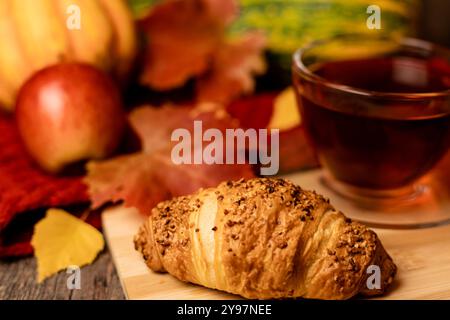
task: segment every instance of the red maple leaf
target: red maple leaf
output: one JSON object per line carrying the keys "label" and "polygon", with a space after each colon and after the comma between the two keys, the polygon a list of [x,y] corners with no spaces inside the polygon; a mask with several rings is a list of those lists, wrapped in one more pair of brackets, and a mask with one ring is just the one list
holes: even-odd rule
{"label": "red maple leaf", "polygon": [[143,68],[140,79],[140,83],[158,91],[163,91],[183,87],[189,80],[194,79],[196,99],[199,102],[213,102],[226,104],[240,95],[250,93],[254,87],[254,76],[264,73],[266,69],[263,53],[266,43],[264,35],[258,32],[250,32],[231,38],[227,38],[227,28],[236,16],[238,7],[235,0],[171,0],[157,4],[140,23],[141,29],[147,41],[143,62]]}
{"label": "red maple leaf", "polygon": [[172,145],[171,134],[173,129],[185,128],[191,132],[194,120],[201,120],[204,130],[211,128],[222,130],[236,127],[236,122],[220,109],[213,108],[209,109],[169,106],[160,108],[144,107],[134,110],[130,116],[130,123],[140,138],[143,146],[142,152],[123,156],[108,160],[88,163],[88,174],[85,181],[89,187],[89,194],[94,208],[109,202],[116,202],[123,201],[126,206],[132,206],[137,208],[143,213],[148,213],[157,203],[172,197],[191,193],[203,187],[212,187],[225,180],[234,180],[254,177],[251,165],[199,164],[176,164],[172,161],[171,154]]}
{"label": "red maple leaf", "polygon": [[213,57],[211,69],[197,80],[197,99],[200,101],[211,101],[225,105],[229,104],[232,100],[238,97],[242,94],[247,94],[252,92],[254,88],[254,80],[253,76],[263,74],[267,68],[262,53],[266,44],[265,36],[261,33],[257,32],[253,32],[236,39],[231,39],[223,43],[221,47],[217,49]]}
{"label": "red maple leaf", "polygon": [[147,41],[144,57],[144,66],[140,79],[141,83],[157,90],[166,90],[176,88],[185,84],[187,80],[204,72],[208,69],[211,57],[223,38],[226,27],[233,19],[237,10],[234,0],[173,0],[163,2],[155,6],[150,12],[140,23],[141,29]]}

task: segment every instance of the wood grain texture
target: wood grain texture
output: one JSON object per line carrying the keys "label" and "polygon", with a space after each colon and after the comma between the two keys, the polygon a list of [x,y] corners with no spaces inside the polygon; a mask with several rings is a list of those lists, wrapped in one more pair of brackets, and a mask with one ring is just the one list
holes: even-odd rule
{"label": "wood grain texture", "polygon": [[104,250],[93,264],[85,267],[81,269],[81,290],[69,290],[67,287],[68,274],[61,272],[45,281],[41,284],[36,284],[36,262],[33,257],[16,260],[4,261],[0,261],[0,300],[22,300],[33,299],[56,300],[80,300],[101,299],[116,300],[125,298],[109,252]]}
{"label": "wood grain texture", "polygon": [[[426,229],[410,230],[397,230],[375,229],[386,249],[392,257],[398,267],[398,274],[391,291],[379,299],[450,299],[450,225],[446,226]],[[158,274],[151,271],[147,268],[139,254],[134,249],[132,239],[144,218],[135,210],[117,207],[105,211],[103,215],[103,222],[106,238],[112,253],[126,296],[130,299],[227,299],[239,297],[194,285],[181,282],[167,274]]]}

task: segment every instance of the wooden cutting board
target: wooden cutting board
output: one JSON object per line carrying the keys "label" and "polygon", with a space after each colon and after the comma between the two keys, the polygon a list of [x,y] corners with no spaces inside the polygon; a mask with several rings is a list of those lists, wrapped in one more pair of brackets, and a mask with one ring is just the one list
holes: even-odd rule
{"label": "wooden cutting board", "polygon": [[[379,299],[450,299],[450,225],[434,228],[411,230],[399,230],[375,229],[386,249],[392,257],[398,267],[398,274],[392,290],[386,295]],[[103,223],[105,235],[115,263],[126,297],[130,299],[240,299],[237,296],[181,282],[167,274],[160,274],[154,273],[146,267],[140,255],[134,250],[133,237],[144,218],[134,209],[126,209],[122,207],[116,207],[106,210],[103,214]]]}
{"label": "wooden cutting board", "polygon": [[[450,299],[450,225],[436,228],[413,230],[375,230],[381,239],[384,245],[393,258],[399,268],[397,279],[393,289],[382,299]],[[126,297],[130,299],[237,299],[238,297],[217,291],[181,282],[167,274],[160,274],[154,273],[147,268],[141,257],[134,249],[132,239],[143,219],[141,215],[133,209],[125,209],[121,207],[116,207],[105,211],[103,215],[103,222],[106,238],[114,260]]]}

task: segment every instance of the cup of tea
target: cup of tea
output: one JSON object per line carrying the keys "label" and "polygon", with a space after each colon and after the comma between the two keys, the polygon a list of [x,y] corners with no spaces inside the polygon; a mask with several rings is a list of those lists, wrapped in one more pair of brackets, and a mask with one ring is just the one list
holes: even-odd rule
{"label": "cup of tea", "polygon": [[408,197],[420,191],[417,181],[434,167],[449,149],[450,143],[450,51],[425,41],[409,38],[402,39],[348,35],[316,42],[298,50],[293,56],[293,83],[307,136],[315,150],[325,173],[327,184],[342,194],[356,198],[389,198]]}

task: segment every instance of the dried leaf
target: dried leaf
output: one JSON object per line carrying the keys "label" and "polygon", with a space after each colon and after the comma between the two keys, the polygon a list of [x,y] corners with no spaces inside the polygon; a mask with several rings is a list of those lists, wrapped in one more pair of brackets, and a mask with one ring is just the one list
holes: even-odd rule
{"label": "dried leaf", "polygon": [[161,170],[158,171],[158,175],[166,182],[166,187],[172,196],[178,196],[192,193],[201,188],[213,187],[217,186],[220,182],[230,180],[237,180],[243,178],[249,179],[255,177],[250,165],[226,164],[214,164],[216,165],[199,164],[174,165],[169,157],[162,154],[157,154],[155,157]]}
{"label": "dried leaf", "polygon": [[253,173],[248,165],[175,165],[171,162],[170,155],[166,153],[151,154],[140,154],[125,156],[115,159],[99,162],[91,162],[88,167],[88,176],[86,180],[90,187],[90,192],[94,208],[109,202],[115,203],[123,200],[126,207],[136,207],[141,213],[149,214],[151,209],[161,201],[174,197],[192,193],[203,187],[213,187],[225,180],[236,180],[240,178],[253,178]]}
{"label": "dried leaf", "polygon": [[80,267],[92,263],[98,254],[104,247],[104,240],[102,234],[96,229],[90,225],[62,210],[56,209],[48,209],[46,217],[36,224],[31,243],[34,249],[38,267],[38,282],[41,282],[48,277],[73,265]]}
{"label": "dried leaf", "polygon": [[212,68],[204,75],[199,78],[197,82],[197,97],[199,102],[206,101],[219,103],[225,105],[229,104],[233,99],[243,94],[247,94],[253,91],[254,87],[254,75],[259,75],[265,73],[266,67],[263,52],[266,42],[266,38],[262,33],[256,32],[252,32],[238,39],[233,39],[223,43],[216,51],[213,57],[212,64]]}
{"label": "dried leaf", "polygon": [[267,128],[273,113],[273,102],[275,97],[275,93],[269,92],[243,97],[234,101],[227,106],[227,111],[232,117],[237,119],[243,128],[257,128],[255,129]]}
{"label": "dried leaf", "polygon": [[182,86],[192,77],[207,71],[211,56],[219,45],[224,34],[226,26],[232,21],[238,10],[234,0],[174,0],[164,2],[155,6],[146,17],[140,23],[141,28],[147,40],[147,45],[144,57],[144,65],[140,80],[142,84],[147,85],[156,90],[167,90]]}
{"label": "dried leaf", "polygon": [[173,129],[182,128],[192,131],[193,120],[202,120],[203,130],[210,128],[215,128],[223,131],[227,128],[235,128],[237,123],[226,114],[222,109],[218,109],[213,105],[207,104],[195,108],[167,106],[161,108],[143,107],[134,110],[130,116],[130,122],[142,141],[143,149],[141,153],[122,156],[107,161],[90,162],[87,167],[88,173],[85,181],[89,188],[89,192],[94,208],[109,202],[118,202],[123,200],[125,205],[138,208],[142,213],[147,213],[159,202],[173,197],[191,193],[202,187],[212,187],[225,180],[234,180],[242,178],[250,178],[254,176],[250,165],[229,165],[185,164],[177,165],[172,162],[171,155],[172,146],[171,135]]}
{"label": "dried leaf", "polygon": [[238,124],[237,120],[232,118],[224,111],[222,107],[214,104],[204,103],[194,107],[190,106],[184,106],[166,105],[160,108],[148,107],[141,107],[132,111],[129,117],[130,123],[140,139],[144,153],[152,153],[169,147],[172,131],[178,128],[183,128],[192,129],[194,120],[201,120],[204,129],[213,128],[224,130],[227,128],[236,128]]}
{"label": "dried leaf", "polygon": [[288,88],[281,92],[275,99],[273,107],[273,112],[268,128],[280,129],[281,131],[285,131],[297,127],[301,125],[301,116],[297,104],[295,93],[292,87],[288,87]]}
{"label": "dried leaf", "polygon": [[177,107],[166,105],[160,108],[148,107],[141,107],[132,111],[129,116],[129,120],[132,127],[137,134],[141,141],[143,153],[151,153],[167,147],[173,130],[181,126],[183,127],[187,121],[191,121],[188,116],[191,108],[187,107]]}
{"label": "dried leaf", "polygon": [[[291,94],[288,90],[287,93],[277,94],[279,93],[266,93],[258,95],[254,95],[237,100],[228,106],[227,111],[234,117],[238,119],[241,125],[245,128],[268,128],[272,123],[272,127],[282,127],[289,122],[284,120],[284,116],[295,117],[289,114],[293,107],[293,102]],[[286,173],[301,169],[315,168],[319,165],[315,153],[306,136],[306,132],[301,124],[294,127],[280,131],[279,149],[280,173]],[[274,120],[273,117],[277,117],[278,111],[282,119]],[[291,104],[286,109],[285,103]],[[283,115],[284,110],[288,113],[287,115]],[[280,110],[272,110],[275,108],[279,108]]]}
{"label": "dried leaf", "polygon": [[171,194],[164,184],[164,180],[161,181],[158,175],[158,163],[154,160],[152,155],[141,153],[118,157],[110,160],[95,162],[90,162],[87,167],[88,173],[86,180],[88,184],[93,208],[97,208],[104,204],[109,202],[116,203],[123,200],[125,201],[125,205],[138,208],[141,212],[146,213],[156,204],[162,200],[170,198]]}

